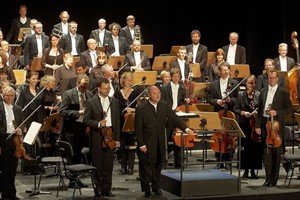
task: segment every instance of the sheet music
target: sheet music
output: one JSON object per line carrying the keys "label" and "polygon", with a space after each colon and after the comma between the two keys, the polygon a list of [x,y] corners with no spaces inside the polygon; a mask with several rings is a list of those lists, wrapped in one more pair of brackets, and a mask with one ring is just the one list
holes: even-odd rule
{"label": "sheet music", "polygon": [[30,126],[28,132],[27,132],[25,137],[23,141],[25,143],[30,144],[28,145],[33,145],[40,130],[42,126],[42,124],[37,122],[33,121]]}
{"label": "sheet music", "polygon": [[178,114],[176,115],[180,117],[189,116],[198,116],[198,114],[189,112],[189,113],[184,112],[180,111],[175,113]]}

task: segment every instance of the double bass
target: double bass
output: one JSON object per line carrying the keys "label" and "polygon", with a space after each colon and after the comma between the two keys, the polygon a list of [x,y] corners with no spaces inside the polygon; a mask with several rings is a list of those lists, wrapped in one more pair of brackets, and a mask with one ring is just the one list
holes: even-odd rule
{"label": "double bass", "polygon": [[297,38],[297,32],[293,31],[291,35],[291,38],[293,43],[293,47],[295,48],[297,56],[297,65],[295,66],[290,70],[288,72],[289,87],[290,97],[293,104],[298,104],[298,88],[297,88],[299,77],[300,74],[298,69],[299,61],[299,44]]}

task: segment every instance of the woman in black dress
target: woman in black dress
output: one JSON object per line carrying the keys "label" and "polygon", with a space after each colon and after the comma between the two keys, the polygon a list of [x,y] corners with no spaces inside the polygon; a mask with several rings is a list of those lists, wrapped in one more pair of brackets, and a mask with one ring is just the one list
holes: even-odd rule
{"label": "woman in black dress", "polygon": [[117,91],[116,92],[116,97],[119,101],[120,109],[121,115],[120,113],[121,140],[120,154],[121,158],[121,174],[125,174],[132,175],[133,173],[135,154],[136,151],[135,148],[131,148],[136,146],[136,141],[135,134],[132,129],[125,132],[124,133],[122,129],[125,122],[125,119],[129,113],[134,113],[137,101],[136,103],[136,98],[138,97],[138,93],[131,87],[132,83],[133,76],[132,72],[124,72],[121,77],[120,81],[121,89]]}
{"label": "woman in black dress", "polygon": [[[245,169],[243,176],[245,178],[257,179],[258,178],[254,171],[257,169],[262,169],[262,158],[263,148],[262,144],[260,140],[260,136],[255,133],[255,119],[256,109],[258,105],[258,101],[260,92],[255,89],[256,79],[254,75],[250,75],[246,81],[246,91],[240,91],[238,95],[236,103],[234,107],[234,112],[239,115],[239,125],[243,131],[246,137],[241,139],[241,146],[244,148],[241,152],[241,169]],[[249,169],[251,175],[249,177]]]}

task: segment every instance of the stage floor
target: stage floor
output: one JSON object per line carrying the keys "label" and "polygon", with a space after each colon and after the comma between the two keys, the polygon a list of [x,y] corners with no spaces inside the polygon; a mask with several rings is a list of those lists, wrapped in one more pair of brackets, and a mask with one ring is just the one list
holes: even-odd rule
{"label": "stage floor", "polygon": [[[281,168],[279,181],[276,187],[268,188],[262,186],[265,180],[265,174],[264,169],[258,171],[259,179],[241,179],[241,191],[239,194],[231,195],[207,195],[198,197],[184,198],[187,199],[259,199],[274,199],[272,200],[281,199],[300,199],[300,179],[296,178],[300,175],[299,169],[295,169],[295,177],[293,177],[290,187],[287,187],[287,183],[284,183],[286,173],[283,167]],[[52,194],[41,194],[30,197],[24,192],[33,188],[34,179],[34,175],[21,175],[19,166],[16,180],[16,184],[19,198],[24,199],[43,199],[47,200],[56,199],[56,200],[63,199],[71,199],[72,195],[73,189],[69,189],[66,191],[60,191],[57,199],[56,196],[56,190],[60,179],[55,177],[49,178],[43,178],[41,184],[41,191],[50,191]],[[140,182],[136,179],[138,176],[138,164],[135,165],[134,174],[130,176],[128,175],[119,175],[120,165],[116,160],[115,162],[113,176],[113,186],[115,190],[111,191],[117,196],[114,198],[106,198],[109,199],[124,200],[145,199],[142,192],[141,193]],[[80,195],[78,190],[76,190],[75,199],[93,199],[93,192],[89,178],[82,178],[83,182],[89,184],[89,188],[82,188],[82,195]],[[193,150],[191,155],[188,157],[190,163],[195,162],[202,156],[202,151],[198,150]],[[181,199],[181,198],[167,191],[163,190],[164,196],[162,197],[155,197],[152,199]],[[187,166],[187,170],[202,170],[202,166],[199,161],[199,165],[195,165]],[[237,177],[239,174],[235,163],[233,167],[232,175]],[[217,164],[205,165],[205,170],[209,170],[214,168]],[[175,170],[173,166],[167,166],[164,172]],[[208,151],[208,158],[213,158],[214,152]],[[295,153],[299,154],[300,150],[295,147]],[[169,163],[172,163],[172,153],[170,156]],[[230,174],[228,170],[222,170],[222,172]],[[287,153],[292,152],[289,147]],[[68,184],[68,179],[64,181]],[[241,170],[241,175],[244,173]],[[214,189],[218,191],[218,188]],[[51,172],[47,170],[48,173]],[[37,180],[38,182],[38,175]]]}

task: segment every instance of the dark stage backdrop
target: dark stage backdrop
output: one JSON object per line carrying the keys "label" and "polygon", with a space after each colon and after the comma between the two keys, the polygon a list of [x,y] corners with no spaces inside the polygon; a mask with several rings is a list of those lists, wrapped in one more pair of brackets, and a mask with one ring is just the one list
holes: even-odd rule
{"label": "dark stage backdrop", "polygon": [[207,46],[209,51],[214,51],[218,48],[228,44],[228,37],[230,32],[234,31],[240,34],[239,44],[246,47],[247,55],[247,62],[250,64],[251,72],[256,75],[260,74],[263,68],[263,62],[265,58],[273,58],[278,56],[277,48],[279,43],[284,42],[289,45],[289,49],[288,56],[293,57],[296,61],[296,51],[292,46],[290,34],[294,31],[300,32],[299,14],[300,8],[300,1],[294,0],[280,0],[267,2],[254,0],[236,1],[238,0],[210,0],[206,1],[194,0],[181,1],[179,4],[172,0],[148,1],[141,0],[121,1],[117,0],[113,1],[51,0],[43,0],[13,1],[5,0],[0,7],[0,25],[5,35],[8,31],[11,23],[12,18],[18,17],[18,8],[20,4],[24,4],[28,6],[28,17],[35,18],[42,22],[44,26],[44,31],[49,35],[52,29],[53,25],[59,22],[59,15],[61,11],[67,10],[71,16],[70,20],[74,20],[78,22],[78,33],[82,34],[86,41],[92,29],[97,29],[97,22],[99,18],[105,18],[107,22],[107,26],[113,22],[118,22],[122,27],[126,25],[126,17],[131,14],[136,17],[136,24],[141,26],[145,44],[154,44],[154,56],[164,53],[169,53],[172,45],[186,45],[191,43],[190,36],[190,32],[194,29],[200,30],[202,34],[201,43]]}

